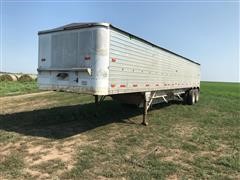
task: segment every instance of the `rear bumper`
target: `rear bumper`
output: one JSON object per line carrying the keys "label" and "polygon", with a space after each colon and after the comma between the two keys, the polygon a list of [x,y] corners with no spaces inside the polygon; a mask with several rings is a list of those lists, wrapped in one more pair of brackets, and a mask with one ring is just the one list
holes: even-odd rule
{"label": "rear bumper", "polygon": [[70,92],[86,94],[95,95],[108,95],[108,94],[105,88],[99,89],[101,88],[85,87],[78,86],[66,85],[61,85],[51,84],[47,84],[39,83],[38,81],[38,88],[41,90],[46,90],[59,91]]}
{"label": "rear bumper", "polygon": [[96,93],[92,88],[88,88],[76,86],[65,86],[63,85],[43,84],[38,83],[38,86],[40,90],[46,90],[59,91],[70,92],[81,93],[85,94],[96,95],[97,91]]}

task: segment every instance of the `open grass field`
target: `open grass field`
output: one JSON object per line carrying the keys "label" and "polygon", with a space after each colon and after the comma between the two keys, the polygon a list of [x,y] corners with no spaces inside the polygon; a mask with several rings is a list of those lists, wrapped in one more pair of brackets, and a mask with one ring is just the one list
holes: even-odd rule
{"label": "open grass field", "polygon": [[43,92],[16,96],[0,97],[0,179],[109,179],[213,179],[240,179],[240,83],[217,83],[201,82],[201,94],[199,103],[191,106],[179,103],[163,104],[155,106],[148,112],[149,126],[140,125],[142,119],[141,110],[122,106],[109,98],[100,105],[98,116],[94,115],[95,111],[94,100],[92,96],[58,92]]}
{"label": "open grass field", "polygon": [[16,95],[20,94],[24,94],[34,92],[38,92],[37,85],[36,81],[32,80],[34,81],[27,82],[11,81],[0,81],[0,97],[3,96]]}

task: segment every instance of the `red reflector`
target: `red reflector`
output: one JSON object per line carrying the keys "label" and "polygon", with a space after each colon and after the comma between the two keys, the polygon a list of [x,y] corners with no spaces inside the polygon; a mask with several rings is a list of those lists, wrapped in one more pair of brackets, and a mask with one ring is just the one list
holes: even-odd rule
{"label": "red reflector", "polygon": [[112,58],[112,62],[116,62],[117,59],[116,58]]}
{"label": "red reflector", "polygon": [[126,87],[126,85],[120,85],[120,87]]}
{"label": "red reflector", "polygon": [[86,60],[90,60],[92,58],[89,56],[85,56],[84,59]]}
{"label": "red reflector", "polygon": [[115,86],[115,84],[111,84],[111,87],[114,88]]}

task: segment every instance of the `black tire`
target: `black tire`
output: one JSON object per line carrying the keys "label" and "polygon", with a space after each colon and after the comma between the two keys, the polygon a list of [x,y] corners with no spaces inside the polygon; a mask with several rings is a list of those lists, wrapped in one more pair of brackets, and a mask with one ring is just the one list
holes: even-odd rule
{"label": "black tire", "polygon": [[199,100],[199,96],[200,94],[198,89],[196,89],[194,90],[195,96],[195,102],[196,104]]}
{"label": "black tire", "polygon": [[195,93],[193,89],[188,92],[187,101],[188,106],[189,105],[193,105],[195,102]]}
{"label": "black tire", "polygon": [[183,99],[183,104],[188,104],[188,91],[186,92],[181,96]]}

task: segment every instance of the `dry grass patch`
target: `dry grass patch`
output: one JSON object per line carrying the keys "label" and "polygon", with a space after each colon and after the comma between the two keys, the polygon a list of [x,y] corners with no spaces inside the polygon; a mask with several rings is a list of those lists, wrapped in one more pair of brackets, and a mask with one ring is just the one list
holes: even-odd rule
{"label": "dry grass patch", "polygon": [[196,125],[194,126],[193,124],[187,123],[183,123],[185,124],[175,124],[171,130],[169,131],[171,131],[175,134],[179,135],[180,137],[184,139],[189,138],[192,136],[193,132],[197,129]]}

